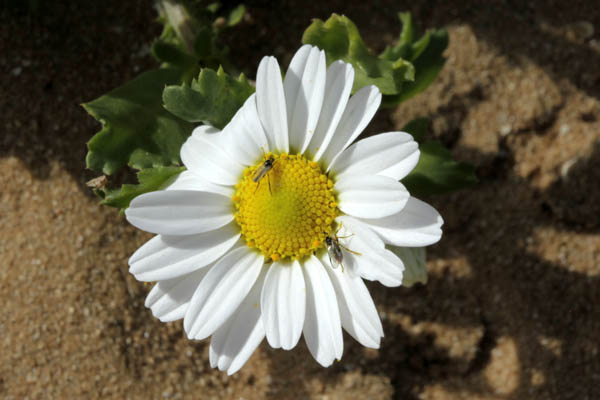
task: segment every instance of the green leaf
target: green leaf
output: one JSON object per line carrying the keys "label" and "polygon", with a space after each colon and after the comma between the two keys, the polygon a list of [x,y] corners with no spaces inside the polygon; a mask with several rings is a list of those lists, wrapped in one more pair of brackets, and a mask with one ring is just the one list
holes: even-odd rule
{"label": "green leaf", "polygon": [[449,192],[464,188],[477,183],[477,179],[475,175],[475,168],[470,164],[461,162],[457,162],[453,160],[449,151],[441,143],[437,142],[428,142],[420,145],[420,150],[421,154],[418,164],[408,176],[401,181],[413,195],[420,196],[424,196]]}
{"label": "green leaf", "polygon": [[302,39],[303,43],[315,45],[325,51],[328,64],[339,59],[352,64],[355,70],[354,91],[371,84],[376,85],[384,95],[395,95],[399,93],[405,81],[412,79],[415,72],[411,63],[406,60],[398,59],[388,59],[384,57],[376,57],[365,45],[355,24],[347,17],[334,14],[327,21],[315,20],[305,31]]}
{"label": "green leaf", "polygon": [[137,175],[139,184],[124,184],[120,189],[102,189],[95,191],[102,199],[101,204],[119,208],[126,209],[134,198],[144,193],[158,190],[164,187],[173,178],[180,173],[185,170],[185,167],[158,167],[141,170]]}
{"label": "green leaf", "polygon": [[[204,60],[208,59],[212,56],[213,48],[213,43],[215,39],[211,29],[207,27],[201,27],[196,37],[194,43],[194,49],[195,53],[199,60]],[[198,60],[195,62],[198,63]]]}
{"label": "green leaf", "polygon": [[236,79],[228,75],[221,69],[216,72],[208,68],[202,69],[198,77],[190,85],[184,84],[180,86],[175,85],[165,87],[162,96],[165,108],[178,117],[189,122],[203,122],[221,129],[227,124],[249,96],[255,91],[242,74]]}
{"label": "green leaf", "polygon": [[[199,59],[196,53],[199,49],[204,50],[206,46],[206,33],[200,29],[196,20],[191,17],[183,5],[173,3],[167,0],[160,1],[162,16],[160,20],[164,25],[161,35],[153,42],[151,50],[155,59],[160,62],[163,68],[168,68],[179,69],[181,72],[181,78],[180,82],[190,82],[199,72]],[[212,38],[209,39],[212,46]]]}
{"label": "green leaf", "polygon": [[412,135],[417,142],[422,143],[425,136],[427,132],[429,125],[429,119],[425,117],[421,117],[413,120],[406,124],[401,130],[408,133]]}
{"label": "green leaf", "polygon": [[446,30],[434,30],[426,32],[420,39],[416,40],[416,33],[410,13],[398,13],[402,26],[402,31],[396,45],[387,47],[379,56],[375,56],[366,46],[353,22],[346,17],[333,14],[327,21],[315,20],[304,32],[303,43],[312,44],[325,50],[328,64],[339,59],[352,64],[355,70],[354,92],[364,86],[372,84],[377,86],[383,95],[383,106],[393,106],[412,97],[427,88],[437,76],[446,62],[442,55],[449,41]]}
{"label": "green leaf", "polygon": [[245,14],[246,10],[244,5],[240,4],[230,12],[230,13],[227,20],[227,25],[230,27],[237,25],[243,18]]}
{"label": "green leaf", "polygon": [[161,94],[165,85],[180,83],[180,71],[176,69],[159,69],[145,72],[126,84],[113,90],[97,99],[83,105],[87,112],[102,123],[103,127],[88,143],[88,152],[85,163],[89,169],[110,175],[126,165],[136,169],[178,164],[180,147],[193,129],[193,125],[179,119],[164,109],[161,104]]}
{"label": "green leaf", "polygon": [[398,16],[402,24],[402,31],[398,43],[399,46],[410,45],[414,40],[415,32],[413,27],[411,14],[408,11],[403,13],[398,13]]}
{"label": "green leaf", "polygon": [[[151,50],[154,57],[159,61],[163,63],[163,66],[168,67],[186,72],[191,70],[194,74],[197,74],[199,69],[198,64],[198,59],[184,51],[182,47],[162,40],[157,40],[153,42]],[[189,73],[184,74],[189,76]]]}
{"label": "green leaf", "polygon": [[399,13],[398,16],[402,24],[402,31],[398,41],[395,46],[387,46],[383,53],[379,57],[390,61],[394,61],[403,58],[408,58],[410,54],[410,47],[413,43],[415,34],[412,22],[412,18],[410,13]]}
{"label": "green leaf", "polygon": [[414,67],[415,71],[414,80],[406,82],[403,86],[400,94],[389,96],[383,96],[383,106],[393,106],[412,97],[426,89],[434,80],[438,76],[444,65],[446,60],[442,55],[448,44],[448,35],[446,31],[442,29],[427,32],[417,41],[409,45],[399,45],[394,48],[388,48],[382,55],[388,57],[399,55],[408,59]]}
{"label": "green leaf", "polygon": [[159,41],[167,42],[181,48],[185,53],[193,54],[193,45],[199,25],[199,24],[184,5],[174,1],[168,0],[159,1],[159,7],[164,25],[164,29],[159,38]]}
{"label": "green leaf", "polygon": [[425,247],[404,247],[386,246],[402,260],[405,268],[403,274],[402,285],[406,287],[410,287],[417,283],[426,284],[428,279],[426,265],[426,258]]}
{"label": "green leaf", "polygon": [[398,102],[404,101],[425,90],[433,81],[438,76],[444,65],[446,60],[442,55],[448,44],[448,33],[444,30],[431,31],[427,34],[420,41],[413,43],[413,59],[411,60],[415,68],[415,77],[414,81],[406,83],[400,95]]}

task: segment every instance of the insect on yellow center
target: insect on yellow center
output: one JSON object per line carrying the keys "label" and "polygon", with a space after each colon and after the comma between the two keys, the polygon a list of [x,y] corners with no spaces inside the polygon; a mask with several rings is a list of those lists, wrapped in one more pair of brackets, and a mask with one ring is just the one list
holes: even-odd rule
{"label": "insect on yellow center", "polygon": [[[276,261],[287,257],[299,259],[324,246],[325,238],[324,232],[329,232],[337,211],[337,206],[333,190],[333,183],[321,170],[317,163],[309,161],[302,156],[284,153],[279,155],[268,154],[263,161],[246,169],[241,180],[236,186],[236,192],[233,198],[236,209],[235,218],[241,229],[242,235],[248,245],[261,251],[267,260]],[[265,174],[265,161],[272,157],[271,166]]]}

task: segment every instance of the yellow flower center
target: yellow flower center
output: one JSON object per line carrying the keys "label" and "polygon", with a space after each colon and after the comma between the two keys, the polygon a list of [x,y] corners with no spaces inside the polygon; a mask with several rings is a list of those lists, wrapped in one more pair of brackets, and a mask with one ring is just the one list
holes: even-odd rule
{"label": "yellow flower center", "polygon": [[324,232],[329,232],[337,211],[337,207],[333,191],[333,182],[322,172],[317,163],[309,161],[302,156],[284,153],[279,155],[267,154],[259,164],[246,168],[242,179],[236,186],[236,192],[233,198],[236,209],[235,218],[241,229],[242,235],[248,245],[261,251],[267,260],[275,261],[287,257],[299,259],[324,246],[325,236]]}

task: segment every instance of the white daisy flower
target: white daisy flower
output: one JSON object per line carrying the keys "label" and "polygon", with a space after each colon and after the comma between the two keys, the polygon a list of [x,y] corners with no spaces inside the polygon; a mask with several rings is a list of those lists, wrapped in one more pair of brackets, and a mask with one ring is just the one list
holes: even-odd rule
{"label": "white daisy flower", "polygon": [[351,144],[368,124],[381,103],[381,94],[375,86],[366,86],[350,97],[354,76],[352,65],[337,60],[327,69],[323,50],[307,45],[298,49],[282,82],[279,65],[274,57],[264,57],[257,70],[256,91],[221,132],[207,125],[197,127],[181,149],[181,159],[187,168],[165,190],[144,194],[134,199],[125,213],[129,222],[143,230],[157,234],[130,257],[130,271],[140,281],[157,282],[144,303],[161,322],[181,319],[189,339],[210,338],[210,365],[231,374],[240,369],[265,337],[272,348],[293,349],[302,334],[313,357],[325,368],[341,358],[343,350],[342,328],[364,346],[378,349],[383,333],[381,321],[363,279],[378,281],[387,286],[400,286],[408,270],[410,283],[421,280],[424,263],[416,252],[392,250],[392,246],[412,248],[430,245],[440,240],[442,219],[434,208],[411,196],[400,182],[416,165],[419,157],[418,145],[407,132],[382,133]]}

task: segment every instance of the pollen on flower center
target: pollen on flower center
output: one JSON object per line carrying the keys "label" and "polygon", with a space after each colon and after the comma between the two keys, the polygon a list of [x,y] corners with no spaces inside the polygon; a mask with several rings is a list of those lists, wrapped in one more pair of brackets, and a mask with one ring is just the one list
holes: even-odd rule
{"label": "pollen on flower center", "polygon": [[[299,259],[324,246],[325,232],[329,232],[337,211],[332,181],[324,174],[316,163],[309,161],[302,156],[284,153],[279,155],[269,154],[259,164],[246,168],[242,179],[236,186],[236,192],[233,198],[236,209],[235,218],[248,245],[261,251],[267,259],[275,261],[287,257]],[[272,161],[272,169],[265,168],[265,161]],[[256,182],[262,170],[263,174],[261,178]]]}

